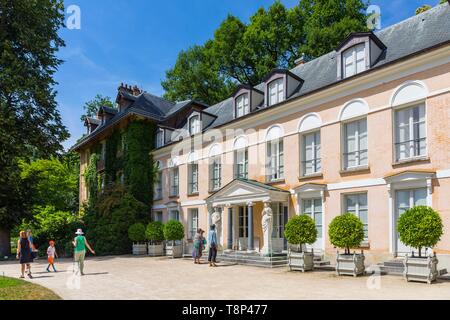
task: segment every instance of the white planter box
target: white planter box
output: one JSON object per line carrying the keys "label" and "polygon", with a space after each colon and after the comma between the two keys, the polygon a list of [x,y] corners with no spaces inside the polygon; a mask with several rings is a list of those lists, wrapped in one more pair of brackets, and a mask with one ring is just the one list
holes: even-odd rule
{"label": "white planter box", "polygon": [[164,254],[164,244],[155,244],[157,245],[152,244],[148,244],[148,255],[151,256],[163,256]]}
{"label": "white planter box", "polygon": [[167,245],[166,248],[166,256],[170,256],[173,258],[181,258],[183,254],[183,245]]}
{"label": "white planter box", "polygon": [[289,250],[288,257],[290,270],[299,270],[303,272],[313,270],[314,268],[314,253],[312,252],[294,252],[291,250]]}
{"label": "white planter box", "polygon": [[351,275],[355,277],[365,273],[365,267],[364,263],[365,257],[363,253],[359,254],[354,253],[349,255],[343,254],[338,253],[336,260],[336,275]]}
{"label": "white planter box", "polygon": [[132,254],[135,255],[146,255],[147,253],[147,244],[145,243],[133,243],[132,250]]}
{"label": "white planter box", "polygon": [[404,262],[404,278],[408,281],[415,281],[426,282],[430,284],[437,279],[438,273],[437,267],[438,259],[434,256],[430,256],[425,258],[411,257],[406,256]]}

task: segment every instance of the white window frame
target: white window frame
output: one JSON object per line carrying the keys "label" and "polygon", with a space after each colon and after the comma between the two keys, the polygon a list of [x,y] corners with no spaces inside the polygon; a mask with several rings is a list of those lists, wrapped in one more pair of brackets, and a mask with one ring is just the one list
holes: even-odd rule
{"label": "white window frame", "polygon": [[160,128],[157,129],[156,138],[156,148],[160,148],[160,147],[164,146],[164,130]]}
{"label": "white window frame", "polygon": [[170,169],[170,196],[173,197],[177,197],[179,194],[179,167],[177,166]]}
{"label": "white window frame", "polygon": [[215,191],[221,188],[221,156],[217,155],[210,158],[209,171],[210,176],[209,189],[211,191]]}
{"label": "white window frame", "polygon": [[158,181],[155,183],[154,194],[154,200],[159,200],[163,198],[162,187],[163,172],[160,169],[157,173],[158,177]]}
{"label": "white window frame", "polygon": [[[284,179],[284,149],[283,138],[281,137],[266,142],[266,150],[267,164],[266,168],[267,172],[267,180],[270,182]],[[272,153],[275,152],[275,155]]]}
{"label": "white window frame", "polygon": [[[312,175],[321,173],[322,169],[321,152],[321,133],[320,129],[318,130],[314,130],[307,132],[301,133],[301,161],[301,172],[302,176]],[[311,148],[311,152],[314,156],[310,159],[306,159],[306,153],[307,155],[306,148],[307,148],[306,139],[309,135],[314,135],[314,138],[312,142]],[[311,162],[312,164],[313,171],[309,173],[306,172],[306,166],[307,162]]]}
{"label": "white window frame", "polygon": [[[342,58],[342,73],[344,79],[362,72],[366,70],[366,48],[365,43],[360,43],[344,51],[341,56]],[[362,48],[363,50],[363,57],[362,59],[358,59],[358,50]],[[351,62],[348,64],[346,64],[346,58],[347,54],[351,54]],[[346,68],[347,66],[351,66],[353,67],[353,71],[352,73],[348,73]],[[362,61],[363,68],[362,69],[358,69],[358,63],[360,62]]]}
{"label": "white window frame", "polygon": [[192,163],[188,163],[188,193],[189,195],[196,194],[199,192],[198,184],[199,178],[198,180],[199,171],[198,162],[190,162]]}
{"label": "white window frame", "polygon": [[[362,167],[367,167],[369,163],[369,146],[368,123],[367,118],[365,115],[364,117],[356,118],[343,122],[342,123],[342,138],[341,143],[343,147],[342,150],[344,151],[341,153],[342,161],[342,169],[347,170],[356,169]],[[348,151],[347,130],[347,126],[356,122],[358,123],[358,127],[357,131],[355,135],[355,145],[356,149],[351,152]],[[366,129],[367,149],[361,149],[361,136],[360,125],[361,121],[366,121]],[[348,155],[351,153],[355,153],[355,159],[356,165],[352,166],[349,166],[348,161]],[[361,153],[367,152],[367,163],[361,163]]]}
{"label": "white window frame", "polygon": [[189,125],[189,131],[190,135],[194,135],[200,133],[201,129],[200,122],[200,115],[196,115],[198,114],[191,116],[188,123]]}
{"label": "white window frame", "polygon": [[285,100],[285,92],[286,88],[284,88],[285,86],[285,82],[283,77],[282,77],[275,79],[270,82],[267,87],[268,92],[267,95],[268,101],[267,105],[269,106],[274,105],[280,103]]}
{"label": "white window frame", "polygon": [[[394,140],[393,144],[394,152],[394,161],[399,162],[411,160],[418,158],[426,158],[428,153],[428,148],[427,115],[427,110],[425,101],[418,102],[412,103],[399,107],[393,109],[393,124],[394,130],[393,134]],[[409,130],[409,134],[410,140],[401,142],[399,140],[399,113],[407,111],[407,110],[411,110],[408,121]],[[409,150],[409,157],[400,158],[400,154],[398,146],[401,144],[407,144],[408,142],[410,143]],[[414,109],[423,107],[424,113],[424,120],[415,122],[414,119]],[[425,137],[416,136],[417,131],[416,130],[415,125],[419,124],[423,123],[425,127]],[[425,142],[425,149],[423,154],[418,154],[421,148],[416,145],[422,140],[426,141]]]}
{"label": "white window frame", "polygon": [[[248,179],[248,149],[247,147],[239,149],[235,150],[234,151],[234,178],[243,179]],[[243,154],[241,162],[238,162],[239,156],[240,155],[241,155]],[[238,169],[243,168],[242,171]]]}
{"label": "white window frame", "polygon": [[[321,239],[323,238],[324,226],[323,224],[324,220],[324,212],[323,201],[322,197],[310,197],[306,198],[301,198],[301,210],[300,214],[302,214],[309,215],[314,221],[317,229],[318,225],[321,229],[321,231],[318,230],[318,235]],[[320,201],[320,209],[321,207],[320,213],[321,217],[319,221],[315,219],[315,214],[319,212],[320,211],[316,210],[317,206],[316,207],[315,201]],[[308,201],[311,201],[311,204],[309,208],[311,212],[306,212],[306,207],[305,203]]]}
{"label": "white window frame", "polygon": [[248,114],[250,111],[249,93],[243,93],[236,98],[235,103],[235,116],[236,118],[241,117]]}
{"label": "white window frame", "polygon": [[173,208],[175,209],[169,209],[169,213],[168,218],[169,220],[173,220],[180,221],[180,210],[177,208]]}
{"label": "white window frame", "polygon": [[156,221],[163,222],[163,212],[161,211],[154,211],[153,214],[153,221]]}
{"label": "white window frame", "polygon": [[[368,241],[369,239],[369,203],[368,192],[357,192],[359,193],[354,193],[344,194],[343,197],[343,213],[347,213],[347,212],[355,214],[361,220],[364,225],[364,226],[367,231],[365,231],[364,241]],[[361,195],[366,197],[367,211],[367,223],[364,223],[361,218],[360,213],[360,203],[360,199]],[[350,197],[357,197],[357,201],[355,201],[355,208],[354,212],[349,211],[348,207],[347,198]]]}
{"label": "white window frame", "polygon": [[195,236],[198,228],[199,228],[199,215],[198,208],[192,208],[188,209],[188,239],[190,240],[194,239]]}

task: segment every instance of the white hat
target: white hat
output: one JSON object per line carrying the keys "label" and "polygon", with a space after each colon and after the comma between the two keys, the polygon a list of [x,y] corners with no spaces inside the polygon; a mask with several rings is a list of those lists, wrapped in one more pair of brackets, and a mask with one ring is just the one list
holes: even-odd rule
{"label": "white hat", "polygon": [[74,234],[80,235],[84,234],[82,230],[83,229],[77,229],[76,233]]}

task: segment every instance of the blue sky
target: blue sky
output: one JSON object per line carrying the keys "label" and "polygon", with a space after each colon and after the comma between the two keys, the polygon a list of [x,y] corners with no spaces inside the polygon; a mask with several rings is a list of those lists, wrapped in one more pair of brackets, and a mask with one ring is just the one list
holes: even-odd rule
{"label": "blue sky", "polygon": [[[59,51],[59,57],[65,61],[56,74],[56,79],[59,83],[57,99],[64,123],[71,133],[71,138],[64,142],[64,147],[69,148],[85,131],[80,119],[83,104],[98,94],[115,97],[120,82],[138,86],[147,91],[157,95],[164,94],[160,84],[167,70],[175,63],[178,52],[195,44],[201,44],[212,37],[215,30],[229,12],[247,22],[252,14],[261,6],[268,8],[275,0],[166,0],[162,1],[150,0],[65,0],[65,6],[78,5],[81,10],[81,30],[63,29],[60,33],[67,46]],[[371,4],[380,5],[383,28],[412,16],[417,7],[427,3],[435,5],[439,0],[372,0]],[[281,0],[286,7],[294,7],[299,0]]]}

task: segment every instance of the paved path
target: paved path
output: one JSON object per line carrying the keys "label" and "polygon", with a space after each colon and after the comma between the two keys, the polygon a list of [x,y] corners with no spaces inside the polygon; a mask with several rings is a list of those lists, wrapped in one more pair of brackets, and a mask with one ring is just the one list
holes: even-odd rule
{"label": "paved path", "polygon": [[[228,299],[254,299],[258,300],[273,299],[450,299],[450,281],[440,279],[437,284],[430,285],[419,283],[407,283],[399,276],[383,276],[378,278],[362,277],[338,277],[332,272],[318,271],[306,273],[288,271],[284,268],[269,269],[238,265],[210,268],[207,264],[197,265],[188,260],[161,258],[120,256],[118,257],[103,257],[87,259],[85,267],[86,276],[82,277],[74,277],[72,271],[73,266],[71,260],[57,260],[57,267],[62,272],[50,273],[45,272],[46,261],[42,259],[33,264],[34,280],[29,280],[49,288],[65,299]],[[3,272],[8,276],[17,277],[19,272],[19,264],[12,262],[0,263],[0,276]],[[381,280],[377,289],[377,281],[370,280]]]}

